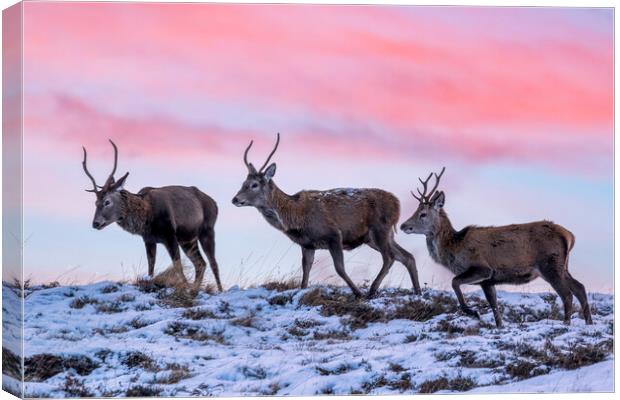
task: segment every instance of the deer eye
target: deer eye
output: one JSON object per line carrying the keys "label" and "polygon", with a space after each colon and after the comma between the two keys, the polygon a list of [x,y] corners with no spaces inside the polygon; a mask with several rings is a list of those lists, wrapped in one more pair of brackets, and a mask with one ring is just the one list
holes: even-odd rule
{"label": "deer eye", "polygon": [[421,213],[419,217],[421,219],[425,218],[427,215],[427,213]]}
{"label": "deer eye", "polygon": [[259,185],[257,185],[259,184],[255,182],[253,183],[252,183],[250,187],[252,188],[250,189],[257,189]]}
{"label": "deer eye", "polygon": [[111,203],[111,201],[109,200],[105,200],[104,203],[104,207],[108,207]]}

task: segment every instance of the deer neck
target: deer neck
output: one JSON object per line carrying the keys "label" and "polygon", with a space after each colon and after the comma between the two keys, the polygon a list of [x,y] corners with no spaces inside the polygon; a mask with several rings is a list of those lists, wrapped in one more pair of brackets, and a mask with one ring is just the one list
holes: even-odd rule
{"label": "deer neck", "polygon": [[142,198],[142,197],[124,190],[123,189],[120,193],[122,201],[121,205],[120,216],[117,222],[123,229],[133,234],[137,234],[141,235],[147,233],[151,216],[151,207],[149,203]]}
{"label": "deer neck", "polygon": [[259,208],[259,209],[267,221],[272,225],[278,229],[285,232],[291,229],[296,229],[299,224],[298,218],[294,217],[300,214],[295,212],[295,211],[299,206],[298,202],[291,196],[279,189],[275,183],[271,182],[271,193],[267,201],[265,206]]}
{"label": "deer neck", "polygon": [[426,234],[426,240],[428,249],[431,256],[435,262],[447,266],[451,265],[453,245],[455,241],[455,236],[456,232],[453,227],[446,213],[442,209],[440,212],[440,221],[437,227],[431,232]]}

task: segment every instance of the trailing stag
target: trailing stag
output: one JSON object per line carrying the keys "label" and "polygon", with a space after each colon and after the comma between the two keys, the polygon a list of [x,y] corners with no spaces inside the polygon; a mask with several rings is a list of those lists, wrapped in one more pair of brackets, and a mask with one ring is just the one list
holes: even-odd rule
{"label": "trailing stag", "polygon": [[435,191],[445,170],[445,166],[439,175],[435,174],[435,185],[427,195],[427,185],[433,173],[424,181],[420,180],[423,186],[423,191],[418,190],[419,197],[411,193],[419,202],[417,210],[400,228],[406,233],[425,234],[428,249],[431,256],[436,262],[446,267],[456,275],[451,282],[462,310],[466,314],[479,318],[479,314],[466,304],[460,286],[466,284],[476,284],[480,285],[493,311],[497,327],[502,327],[502,318],[497,306],[495,284],[523,284],[531,281],[540,276],[549,283],[562,299],[564,306],[564,322],[569,325],[572,312],[572,299],[573,293],[580,302],[586,324],[593,324],[585,288],[581,283],[572,277],[568,270],[568,256],[575,243],[574,235],[565,228],[550,221],[542,221],[497,227],[485,227],[469,226],[459,231],[455,230],[444,210],[445,196],[444,191]]}
{"label": "trailing stag", "polygon": [[390,193],[377,189],[336,189],[323,191],[303,190],[291,196],[280,190],[273,180],[276,170],[276,164],[272,163],[265,169],[278,146],[280,138],[278,133],[275,146],[262,166],[258,170],[246,159],[253,142],[252,140],[244,152],[244,161],[248,170],[248,174],[241,188],[232,201],[235,206],[252,206],[258,209],[269,224],[281,231],[294,242],[300,245],[302,252],[302,275],[301,287],[306,289],[316,249],[329,249],[336,271],[357,297],[362,295],[345,271],[343,250],[351,250],[365,243],[382,254],[383,267],[369,289],[368,296],[373,296],[392,265],[395,259],[404,264],[408,270],[415,292],[420,293],[416,266],[414,257],[395,242],[393,237],[400,214],[400,205],[398,199]]}
{"label": "trailing stag", "polygon": [[146,248],[149,276],[153,276],[156,257],[156,247],[159,242],[165,246],[173,262],[173,267],[163,279],[167,284],[176,283],[184,284],[188,282],[183,273],[180,257],[179,245],[193,264],[196,271],[195,275],[194,290],[198,290],[203,280],[206,264],[200,253],[198,242],[206,254],[215,278],[219,291],[222,291],[219,275],[218,265],[215,258],[215,246],[214,225],[216,221],[218,210],[216,203],[213,199],[195,187],[169,186],[159,188],[145,187],[135,194],[122,189],[129,172],[116,181],[114,177],[117,166],[118,150],[115,144],[110,140],[114,150],[114,166],[104,185],[100,187],[87,169],[87,152],[83,146],[83,168],[93,185],[93,189],[86,189],[96,195],[96,209],[92,224],[93,228],[100,230],[115,222],[124,230],[142,236]]}

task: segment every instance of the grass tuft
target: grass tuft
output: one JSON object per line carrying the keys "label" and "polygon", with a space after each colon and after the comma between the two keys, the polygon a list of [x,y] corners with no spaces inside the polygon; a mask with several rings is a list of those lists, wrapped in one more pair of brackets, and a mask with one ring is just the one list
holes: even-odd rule
{"label": "grass tuft", "polygon": [[428,380],[421,383],[418,388],[419,393],[434,393],[441,390],[458,391],[465,391],[469,390],[475,386],[475,382],[471,378],[460,376],[450,379],[444,376],[439,378],[435,379]]}
{"label": "grass tuft", "polygon": [[161,388],[154,386],[149,386],[137,385],[131,387],[126,391],[125,396],[128,397],[157,397],[162,392]]}
{"label": "grass tuft", "polygon": [[298,289],[300,285],[299,281],[295,279],[290,279],[282,281],[271,281],[263,284],[260,286],[268,290],[281,292],[289,290]]}

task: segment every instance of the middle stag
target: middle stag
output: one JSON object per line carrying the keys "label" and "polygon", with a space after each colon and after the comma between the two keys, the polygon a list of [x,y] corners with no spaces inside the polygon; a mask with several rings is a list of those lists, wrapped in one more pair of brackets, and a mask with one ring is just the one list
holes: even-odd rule
{"label": "middle stag", "polygon": [[252,206],[257,208],[270,225],[281,231],[293,241],[301,246],[303,275],[300,288],[307,288],[310,271],[314,260],[315,249],[329,249],[337,273],[348,285],[356,296],[361,296],[361,292],[352,281],[345,271],[343,250],[351,250],[365,243],[382,254],[383,267],[369,289],[368,296],[373,296],[395,260],[401,262],[408,270],[415,293],[420,295],[420,289],[415,261],[414,257],[394,241],[395,227],[399,219],[400,209],[399,200],[391,193],[378,189],[335,189],[323,191],[313,190],[303,190],[293,195],[289,195],[280,190],[273,180],[276,170],[276,164],[272,163],[265,169],[278,146],[280,137],[278,133],[276,145],[261,168],[257,170],[247,159],[247,155],[254,141],[251,141],[244,154],[244,162],[248,169],[248,174],[240,190],[232,200],[233,204],[239,207]]}

